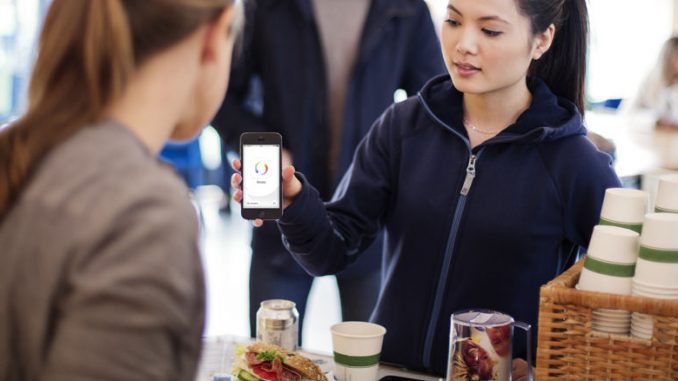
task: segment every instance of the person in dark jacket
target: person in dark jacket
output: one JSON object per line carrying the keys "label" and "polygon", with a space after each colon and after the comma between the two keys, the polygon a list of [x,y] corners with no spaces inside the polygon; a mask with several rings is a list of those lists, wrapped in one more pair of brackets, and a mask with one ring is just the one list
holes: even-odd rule
{"label": "person in dark jacket", "polygon": [[[439,43],[428,8],[422,0],[260,0],[246,3],[247,18],[243,50],[234,64],[228,94],[213,123],[230,147],[237,147],[240,134],[247,131],[273,131],[283,134],[284,157],[302,171],[317,188],[323,200],[329,200],[339,180],[348,167],[356,147],[374,121],[394,101],[394,93],[398,88],[414,95],[428,79],[445,71]],[[308,294],[313,280],[290,256],[283,244],[276,224],[270,223],[253,232],[250,274],[250,333],[255,334],[256,311],[262,299],[281,298],[296,301],[302,326]],[[376,302],[381,282],[381,240],[380,236],[355,265],[337,275],[343,320],[368,320]],[[263,111],[256,113],[257,96],[253,88],[259,90],[263,99]]]}
{"label": "person in dark jacket", "polygon": [[[496,0],[492,1],[450,0],[442,35],[442,46],[449,74],[432,79],[416,96],[388,108],[360,144],[352,163],[331,202],[323,204],[311,182],[291,167],[283,169],[285,214],[278,222],[292,256],[312,274],[332,274],[351,264],[383,226],[387,237],[383,253],[386,275],[372,320],[387,328],[381,360],[441,375],[446,373],[451,313],[468,308],[482,308],[502,311],[536,328],[540,287],[574,262],[577,249],[587,245],[599,215],[605,188],[620,186],[607,154],[601,153],[587,138],[582,121],[587,32],[586,0]],[[514,380],[525,376],[527,367],[524,360],[515,359]],[[514,356],[524,358],[526,351],[524,340],[514,340]],[[241,176],[235,173],[231,183],[239,187]],[[234,200],[241,200],[241,191],[235,191]]]}

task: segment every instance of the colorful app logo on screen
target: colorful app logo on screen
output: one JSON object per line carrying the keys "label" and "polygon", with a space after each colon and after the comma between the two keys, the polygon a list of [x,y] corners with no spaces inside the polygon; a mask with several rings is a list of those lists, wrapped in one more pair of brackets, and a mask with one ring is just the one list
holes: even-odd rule
{"label": "colorful app logo on screen", "polygon": [[260,161],[258,161],[255,165],[255,173],[261,176],[265,175],[269,171],[269,167],[267,163]]}

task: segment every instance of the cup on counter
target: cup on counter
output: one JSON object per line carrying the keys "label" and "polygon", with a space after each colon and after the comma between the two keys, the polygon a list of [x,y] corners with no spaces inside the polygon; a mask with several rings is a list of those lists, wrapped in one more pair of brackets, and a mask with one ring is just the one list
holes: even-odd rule
{"label": "cup on counter", "polygon": [[672,174],[670,175],[664,175],[660,177],[655,202],[655,212],[678,213],[678,174]]}
{"label": "cup on counter", "polygon": [[671,288],[678,287],[678,214],[666,213],[651,213],[646,215],[643,230],[640,239],[640,251],[636,267],[635,280],[639,282],[650,286]]}
{"label": "cup on counter", "polygon": [[635,272],[635,263],[638,255],[639,245],[639,234],[631,230],[615,226],[598,225],[594,227],[585,263],[579,278],[578,288],[582,290],[602,292],[625,295],[631,295],[632,278]]}
{"label": "cup on counter", "polygon": [[587,256],[586,261],[580,275],[579,281],[577,285],[577,289],[587,291],[600,292],[621,295],[631,295],[632,281],[634,265],[618,265],[596,260],[597,259]]}
{"label": "cup on counter", "polygon": [[632,230],[640,234],[644,217],[647,212],[649,197],[648,193],[640,190],[624,188],[608,188],[606,190],[601,211],[600,222],[601,225],[609,225],[616,226]]}
{"label": "cup on counter", "polygon": [[[646,215],[640,240],[640,251],[633,280],[632,295],[661,299],[669,299],[674,300],[678,299],[678,214],[664,213],[651,213]],[[631,334],[636,337],[650,340],[653,330],[652,316],[634,312],[632,318]]]}
{"label": "cup on counter", "polygon": [[[639,234],[634,231],[616,226],[598,225],[594,227],[588,250],[586,261],[580,275],[580,279],[577,288],[582,290],[604,292],[615,294],[630,295],[632,291],[632,281],[635,271],[635,263],[637,259],[639,247]],[[592,328],[597,331],[620,334],[627,334],[631,326],[631,313],[627,311],[621,311],[606,309],[592,310]]]}
{"label": "cup on counter", "polygon": [[651,315],[644,314],[636,312],[632,312],[632,323],[630,332],[632,336],[648,340],[652,338],[653,332],[653,319]]}
{"label": "cup on counter", "polygon": [[376,381],[382,345],[386,329],[378,324],[356,321],[337,323],[331,327],[333,351],[334,352],[335,374],[337,381]]}
{"label": "cup on counter", "polygon": [[633,264],[637,261],[639,246],[639,233],[631,230],[615,226],[603,225],[598,225],[594,227],[587,252],[588,256],[600,260],[618,264]]}

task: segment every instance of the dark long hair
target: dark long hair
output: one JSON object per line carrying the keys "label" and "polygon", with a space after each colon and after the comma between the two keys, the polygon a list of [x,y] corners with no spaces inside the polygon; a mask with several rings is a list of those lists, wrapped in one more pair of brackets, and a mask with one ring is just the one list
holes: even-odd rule
{"label": "dark long hair", "polygon": [[554,39],[550,48],[539,60],[533,61],[528,71],[528,75],[541,78],[555,94],[570,100],[577,106],[580,112],[584,114],[586,61],[588,34],[588,13],[585,0],[516,0],[519,10],[530,19],[532,34],[537,34],[545,31],[549,25],[554,24],[556,28]]}
{"label": "dark long hair", "polygon": [[0,132],[0,220],[5,216],[35,169],[50,151],[86,126],[102,119],[106,106],[121,95],[135,70],[148,58],[180,41],[233,5],[236,0],[53,0],[43,25],[39,42],[38,55],[29,85],[27,112],[20,119]]}

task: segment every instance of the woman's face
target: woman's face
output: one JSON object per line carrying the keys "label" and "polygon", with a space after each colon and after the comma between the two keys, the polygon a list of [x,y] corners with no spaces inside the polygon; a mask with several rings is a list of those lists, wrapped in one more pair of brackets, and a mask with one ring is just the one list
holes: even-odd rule
{"label": "woman's face", "polygon": [[549,39],[545,40],[543,35],[533,36],[530,29],[530,20],[519,13],[515,0],[449,0],[446,22],[443,24],[441,36],[443,52],[448,71],[456,88],[463,93],[482,94],[500,92],[523,82],[532,59],[539,58],[548,47]]}

